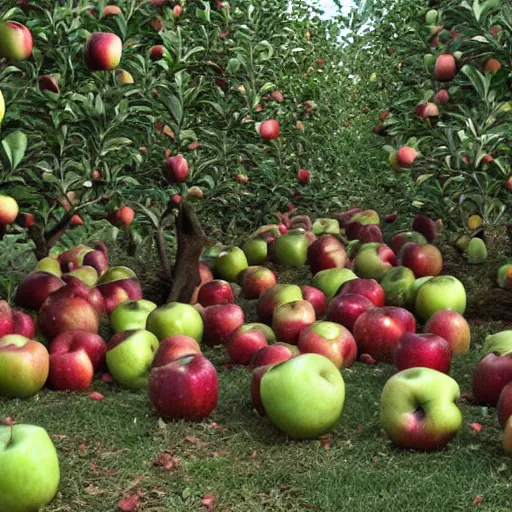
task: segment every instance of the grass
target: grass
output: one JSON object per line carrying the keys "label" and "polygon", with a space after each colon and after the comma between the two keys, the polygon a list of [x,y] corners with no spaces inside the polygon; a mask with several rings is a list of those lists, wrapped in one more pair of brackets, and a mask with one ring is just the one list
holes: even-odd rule
{"label": "grass", "polygon": [[[287,439],[252,409],[250,399],[250,375],[247,369],[225,366],[226,358],[222,348],[204,351],[218,369],[220,385],[219,405],[210,418],[201,423],[163,423],[152,411],[145,392],[133,392],[96,380],[92,388],[105,396],[103,401],[92,401],[88,395],[45,391],[27,400],[0,400],[0,418],[11,416],[18,422],[42,425],[51,433],[60,456],[62,479],[58,496],[44,511],[114,511],[124,495],[139,495],[139,511],[205,511],[202,500],[207,493],[214,495],[214,509],[221,512],[298,511],[323,511],[380,512],[388,510],[427,511],[465,511],[472,508],[493,512],[510,511],[511,472],[512,462],[501,450],[501,433],[494,409],[476,406],[465,400],[459,400],[465,423],[457,436],[446,449],[433,453],[418,453],[396,449],[387,439],[378,422],[380,393],[386,381],[395,371],[387,365],[368,366],[358,363],[342,372],[346,385],[346,400],[342,418],[330,436],[321,441],[295,442]],[[471,378],[485,334],[511,328],[512,324],[480,317],[470,307],[473,339],[470,354],[454,361],[451,374],[459,383],[463,393],[471,391]],[[481,300],[482,293],[493,298],[493,263],[478,267],[469,267],[453,257],[446,264],[465,282],[471,302]],[[309,278],[305,271],[281,274],[281,282],[305,282]],[[165,451],[169,464],[167,469],[153,464]],[[254,320],[254,304],[245,304],[249,321]],[[470,423],[481,423],[484,429],[478,433],[470,427]],[[478,505],[472,504],[477,496],[483,497]]]}

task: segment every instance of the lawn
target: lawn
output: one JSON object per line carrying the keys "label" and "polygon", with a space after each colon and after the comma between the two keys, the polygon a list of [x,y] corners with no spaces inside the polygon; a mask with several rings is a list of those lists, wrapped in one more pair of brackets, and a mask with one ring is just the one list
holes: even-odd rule
{"label": "lawn", "polygon": [[[341,371],[346,383],[346,399],[343,416],[331,435],[317,441],[297,442],[288,440],[252,409],[250,398],[250,375],[247,368],[226,366],[226,356],[222,348],[205,350],[205,355],[214,362],[219,372],[220,392],[218,407],[209,419],[201,423],[163,423],[152,411],[145,392],[130,392],[110,383],[96,380],[92,389],[105,395],[102,401],[91,400],[88,395],[45,391],[27,400],[0,400],[0,418],[11,416],[18,422],[39,424],[49,431],[58,449],[61,463],[62,480],[57,498],[45,511],[113,511],[124,497],[140,500],[137,510],[151,511],[162,510],[185,511],[204,510],[211,506],[218,511],[324,511],[345,510],[370,512],[387,510],[442,511],[468,510],[473,507],[496,512],[510,510],[511,461],[501,450],[501,433],[494,409],[472,405],[466,395],[459,401],[465,423],[456,438],[445,450],[434,453],[420,453],[398,450],[392,446],[379,426],[379,395],[386,381],[394,372],[393,367],[384,365],[368,366],[358,362],[352,368]],[[469,307],[473,337],[470,355],[454,360],[451,373],[460,385],[463,394],[471,391],[471,375],[486,334],[508,328],[512,324],[490,319],[493,309],[480,303],[480,308]],[[445,253],[448,269],[462,279],[468,289],[470,304],[479,304],[483,297],[497,298],[493,282],[495,263],[477,267],[467,265],[456,256]],[[301,283],[310,280],[309,271],[281,271],[280,281]],[[249,321],[255,320],[254,303],[243,303]],[[472,422],[484,425],[480,433],[471,427]]]}

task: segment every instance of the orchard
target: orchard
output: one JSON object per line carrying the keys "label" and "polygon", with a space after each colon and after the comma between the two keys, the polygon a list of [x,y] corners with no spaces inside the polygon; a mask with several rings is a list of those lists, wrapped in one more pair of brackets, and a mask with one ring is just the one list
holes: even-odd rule
{"label": "orchard", "polygon": [[68,511],[354,511],[509,510],[512,450],[512,7],[497,0],[375,0],[366,2],[262,0],[164,0],[86,1],[14,0],[0,5],[0,458],[0,512]]}

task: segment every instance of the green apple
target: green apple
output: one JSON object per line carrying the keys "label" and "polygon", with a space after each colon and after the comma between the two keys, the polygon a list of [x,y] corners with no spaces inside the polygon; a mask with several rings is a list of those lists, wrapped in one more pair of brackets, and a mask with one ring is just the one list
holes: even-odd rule
{"label": "green apple", "polygon": [[145,329],[146,327],[147,318],[152,311],[157,308],[156,304],[148,300],[141,299],[139,300],[128,300],[116,306],[110,316],[110,325],[114,332],[120,332],[130,330]]}
{"label": "green apple", "polygon": [[257,311],[258,320],[263,323],[271,325],[274,312],[280,305],[303,299],[302,291],[298,285],[284,284],[277,284],[263,291],[258,300]]}
{"label": "green apple", "polygon": [[131,269],[125,266],[114,266],[105,271],[105,272],[98,281],[98,285],[116,281],[121,280],[128,279],[137,278],[135,272]]}
{"label": "green apple", "polygon": [[335,296],[343,284],[346,282],[357,278],[356,274],[347,268],[334,268],[323,270],[315,274],[312,281],[312,286],[321,290],[326,296],[329,301]]}
{"label": "green apple", "polygon": [[312,230],[315,235],[328,234],[340,234],[340,227],[338,219],[325,218],[321,218],[315,220],[312,227]]}
{"label": "green apple", "polygon": [[97,271],[93,266],[83,265],[79,267],[68,273],[68,275],[76,277],[89,286],[94,287],[98,281],[99,275]]}
{"label": "green apple", "polygon": [[51,257],[45,257],[38,261],[33,271],[44,271],[56,275],[57,277],[61,277],[62,273],[59,261],[55,258]]}
{"label": "green apple", "polygon": [[425,277],[418,278],[416,279],[411,287],[410,292],[410,303],[413,307],[415,302],[417,294],[421,286],[428,281],[434,277],[432,276],[423,276]]}
{"label": "green apple", "polygon": [[429,53],[424,55],[424,59],[423,59],[425,67],[429,72],[433,72],[436,62],[436,57],[432,54]]}
{"label": "green apple", "polygon": [[246,256],[243,250],[238,247],[231,247],[224,250],[219,253],[213,267],[213,272],[216,278],[231,282],[235,282],[239,274],[249,266]]}
{"label": "green apple", "polygon": [[207,248],[201,253],[200,261],[205,264],[211,269],[213,269],[215,262],[217,258],[220,253],[228,248],[228,246],[218,244]]}
{"label": "green apple", "polygon": [[263,375],[260,385],[261,398],[265,411],[272,422],[287,435],[296,439],[310,439],[319,437],[332,429],[339,419],[342,413],[345,396],[345,388],[344,381],[339,371],[333,363],[325,357],[314,353],[300,355],[274,366]]}
{"label": "green apple", "polygon": [[394,443],[400,447],[419,450],[433,450],[445,446],[456,434],[462,424],[462,415],[455,402],[460,397],[460,390],[456,381],[444,373],[428,368],[417,367],[404,370],[391,377],[384,386],[381,397],[380,421],[383,428]]}
{"label": "green apple", "polygon": [[60,480],[59,462],[57,452],[53,443],[46,430],[39,426],[23,424],[16,424],[12,426],[0,426],[0,510],[4,512],[36,512],[51,502],[57,492]]}
{"label": "green apple", "polygon": [[415,281],[415,276],[412,270],[406,267],[399,266],[388,270],[380,282],[380,284],[384,290],[386,299],[386,305],[390,306],[405,307],[411,304],[412,296],[412,287]]}
{"label": "green apple", "polygon": [[434,25],[437,23],[439,15],[439,11],[435,10],[436,9],[431,9],[426,13],[425,17],[425,21],[427,25]]}
{"label": "green apple", "polygon": [[192,306],[188,304],[176,302],[171,302],[152,311],[147,318],[147,329],[157,336],[159,340],[175,335],[180,334],[189,336],[200,342],[202,338],[204,328],[201,314]]}
{"label": "green apple", "polygon": [[420,286],[416,296],[414,305],[415,313],[420,319],[426,322],[434,312],[441,310],[452,310],[464,315],[466,307],[466,295],[465,288],[459,280],[452,276],[442,275],[433,277]]}
{"label": "green apple", "polygon": [[275,240],[272,251],[273,261],[279,265],[294,266],[298,266],[305,265],[307,258],[308,240],[304,234],[300,233],[288,233],[281,236]]}
{"label": "green apple", "polygon": [[243,245],[242,248],[246,256],[249,266],[259,265],[263,264],[267,260],[268,252],[268,246],[265,240],[259,238],[255,238],[246,241]]}
{"label": "green apple", "polygon": [[152,333],[146,330],[142,330],[127,331],[121,332],[114,335],[107,344],[106,363],[109,371],[115,381],[122,386],[132,389],[141,389],[146,387],[148,382],[148,372],[159,344],[158,338]]}
{"label": "green apple", "polygon": [[364,243],[359,249],[354,261],[355,270],[359,277],[380,280],[388,270],[397,264],[397,259],[395,254],[387,245],[379,243]]}

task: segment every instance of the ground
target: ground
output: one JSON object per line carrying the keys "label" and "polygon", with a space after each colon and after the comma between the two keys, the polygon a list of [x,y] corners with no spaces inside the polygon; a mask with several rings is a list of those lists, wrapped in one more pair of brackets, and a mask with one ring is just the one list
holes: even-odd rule
{"label": "ground", "polygon": [[[250,375],[247,369],[227,366],[224,350],[218,348],[204,351],[218,368],[220,385],[219,405],[210,418],[202,423],[163,423],[152,411],[145,391],[134,392],[121,389],[114,384],[96,380],[92,389],[105,395],[102,401],[90,400],[89,395],[45,391],[27,400],[0,400],[0,418],[11,416],[18,422],[39,424],[50,432],[58,450],[61,462],[62,480],[56,500],[45,509],[49,512],[66,511],[103,512],[116,510],[121,498],[140,499],[138,511],[182,511],[207,510],[213,496],[214,509],[221,512],[298,511],[323,511],[380,512],[388,510],[427,511],[450,511],[476,509],[497,512],[511,511],[512,460],[501,452],[501,433],[494,409],[473,405],[465,394],[459,402],[464,418],[463,427],[453,442],[445,449],[435,453],[418,453],[396,449],[390,444],[378,423],[380,393],[386,381],[394,372],[393,367],[385,365],[369,366],[359,363],[342,372],[346,385],[346,401],[342,417],[332,434],[321,440],[302,442],[289,441],[251,408]],[[471,391],[472,373],[486,334],[512,327],[511,294],[497,290],[494,283],[495,271],[507,243],[502,239],[491,252],[489,262],[480,266],[468,266],[455,251],[445,247],[446,271],[459,277],[467,287],[469,298],[468,318],[472,328],[472,347],[469,355],[454,360],[451,374],[458,382],[463,394]],[[298,271],[281,271],[281,282],[306,282],[311,278],[305,268]],[[249,321],[254,320],[254,303],[245,303]],[[484,428],[478,433],[471,425],[478,422]]]}

